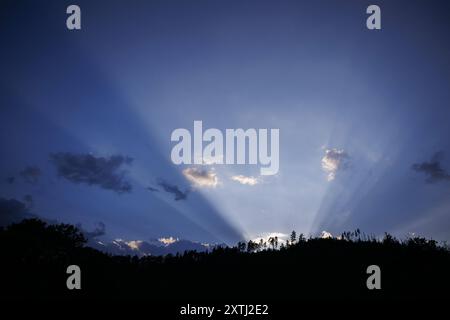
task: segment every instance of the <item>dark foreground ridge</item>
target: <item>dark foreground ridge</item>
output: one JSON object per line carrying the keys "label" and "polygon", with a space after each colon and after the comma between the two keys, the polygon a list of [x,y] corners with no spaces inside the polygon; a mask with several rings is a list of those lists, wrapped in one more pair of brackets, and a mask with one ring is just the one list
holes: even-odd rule
{"label": "dark foreground ridge", "polygon": [[[72,225],[49,225],[37,219],[30,219],[0,230],[0,245],[2,282],[0,289],[0,298],[54,298],[58,299],[89,298],[115,298],[190,301],[200,300],[217,301],[221,299],[279,301],[311,299],[397,299],[437,299],[449,297],[450,281],[450,253],[448,249],[438,245],[435,241],[417,237],[400,241],[387,234],[382,241],[363,236],[358,232],[344,233],[341,239],[331,239],[294,237],[292,242],[275,249],[275,238],[265,248],[253,243],[247,244],[241,243],[235,247],[218,247],[209,252],[187,252],[177,255],[136,257],[108,255],[85,245],[86,240],[82,232]],[[69,265],[77,265],[81,268],[82,290],[68,290],[66,286],[67,275],[66,270]],[[366,272],[369,265],[378,265],[381,269],[381,290],[367,290],[366,281],[369,276]]]}

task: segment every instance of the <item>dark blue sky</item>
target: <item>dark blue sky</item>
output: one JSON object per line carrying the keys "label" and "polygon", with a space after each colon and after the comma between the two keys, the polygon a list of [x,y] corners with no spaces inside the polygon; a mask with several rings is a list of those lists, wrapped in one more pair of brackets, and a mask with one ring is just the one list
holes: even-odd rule
{"label": "dark blue sky", "polygon": [[[386,231],[401,236],[414,233],[450,241],[450,43],[450,3],[446,1],[178,1],[76,1],[82,12],[82,31],[68,31],[65,27],[67,1],[1,1],[0,10],[0,198],[28,202],[27,211],[49,219],[81,224],[91,230],[100,221],[105,223],[110,238],[143,239],[170,236],[205,242],[233,242],[276,233],[285,234],[294,229],[305,234],[314,234],[326,230],[334,234],[356,228],[378,235]],[[190,166],[175,166],[170,162],[171,132],[177,128],[193,129],[193,120],[202,120],[205,128],[280,128],[280,170],[276,176],[260,177],[258,165],[204,166],[192,170],[208,174],[188,176]],[[370,31],[366,28],[366,7],[378,3],[382,13],[382,30]]]}

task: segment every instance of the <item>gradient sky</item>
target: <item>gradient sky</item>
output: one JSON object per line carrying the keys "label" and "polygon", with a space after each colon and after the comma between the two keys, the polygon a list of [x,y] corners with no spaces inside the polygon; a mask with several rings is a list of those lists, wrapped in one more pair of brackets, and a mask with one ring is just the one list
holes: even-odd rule
{"label": "gradient sky", "polygon": [[[233,243],[243,238],[250,239],[276,232],[287,233],[294,229],[309,235],[326,230],[334,234],[358,228],[367,233],[378,235],[388,232],[403,236],[413,233],[450,241],[450,40],[450,3],[446,1],[215,1],[1,1],[0,11],[0,198],[22,200],[31,194],[30,212],[50,220],[82,224],[88,230],[103,221],[110,238],[145,239],[172,236],[196,241]],[[259,177],[259,166],[246,165],[202,166],[218,181],[215,187],[193,186],[183,173],[188,166],[174,166],[170,159],[172,131],[177,128],[193,129],[193,120],[202,120],[205,128],[280,128],[280,172],[275,176]],[[118,155],[134,159],[118,168],[128,171],[123,178],[133,188],[128,192],[120,192],[100,183],[77,183],[58,173],[57,155],[103,159]],[[82,10],[82,31],[66,30],[66,6],[77,3]],[[382,30],[371,31],[366,28],[366,7],[378,3],[382,13]],[[254,178],[259,182],[251,186],[231,179],[236,174]],[[329,159],[335,166],[334,179],[330,179],[323,166]],[[326,159],[327,149],[335,158]]]}

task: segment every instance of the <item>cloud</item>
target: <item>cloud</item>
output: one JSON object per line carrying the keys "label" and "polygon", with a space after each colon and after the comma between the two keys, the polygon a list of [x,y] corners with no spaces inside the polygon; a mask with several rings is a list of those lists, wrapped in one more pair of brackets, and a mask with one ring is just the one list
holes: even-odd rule
{"label": "cloud", "polygon": [[276,232],[272,232],[268,233],[264,233],[259,236],[252,239],[251,240],[258,243],[262,240],[266,242],[268,242],[270,238],[275,238],[275,236],[278,240],[279,245],[280,244],[284,242],[290,238],[290,235],[284,233]]}
{"label": "cloud", "polygon": [[109,157],[96,157],[90,154],[57,153],[50,155],[50,159],[57,169],[59,175],[74,183],[82,183],[90,185],[96,185],[104,189],[112,190],[120,194],[131,192],[133,186],[125,178],[126,171],[120,169],[124,165],[130,165],[134,159],[129,157],[120,155],[113,155]]}
{"label": "cloud", "polygon": [[159,189],[149,186],[150,187],[145,188],[148,190],[152,192],[159,192]]}
{"label": "cloud", "polygon": [[[28,166],[18,174],[23,178],[25,182],[32,184],[36,184],[38,182],[39,178],[41,175],[41,171],[39,167],[35,166]],[[11,181],[14,182],[14,180]]]}
{"label": "cloud", "polygon": [[347,153],[342,149],[338,149],[332,148],[334,149],[325,149],[325,155],[321,161],[322,168],[328,175],[326,180],[331,181],[335,179],[337,172],[348,167],[349,157]]}
{"label": "cloud", "polygon": [[15,181],[15,177],[13,176],[9,176],[11,177],[8,177],[5,179],[8,184],[13,184]]}
{"label": "cloud", "polygon": [[441,161],[445,154],[441,151],[436,153],[435,153],[429,162],[416,163],[412,165],[412,169],[418,172],[423,172],[427,177],[425,182],[432,183],[443,181],[450,181],[450,174],[448,174],[446,170],[441,167]]}
{"label": "cloud", "polygon": [[213,244],[203,244],[187,240],[180,240],[170,237],[161,239],[170,239],[170,241],[164,242],[160,239],[156,244],[141,240],[132,240],[128,241],[121,239],[116,239],[111,242],[91,241],[89,245],[101,251],[115,255],[136,255],[140,257],[147,256],[158,256],[170,254],[184,253],[186,251],[192,251],[203,252],[214,249],[217,245]]}
{"label": "cloud", "polygon": [[32,196],[28,194],[24,196],[23,200],[25,204],[27,209],[30,210],[32,209],[34,205],[34,201]]}
{"label": "cloud", "polygon": [[321,232],[320,238],[325,239],[333,238],[333,235],[329,232],[324,230],[324,231]]}
{"label": "cloud", "polygon": [[192,168],[187,168],[183,171],[183,175],[193,184],[198,187],[216,187],[218,183],[218,178],[216,173],[212,170],[207,170],[202,168],[190,167]]}
{"label": "cloud", "polygon": [[174,243],[179,240],[176,238],[170,237],[166,238],[162,237],[157,240],[165,245],[168,245]]}
{"label": "cloud", "polygon": [[186,200],[189,192],[189,190],[187,190],[184,192],[180,190],[178,186],[170,184],[163,180],[158,181],[158,185],[162,187],[165,192],[173,194],[175,196],[175,200],[177,201],[182,200]]}
{"label": "cloud", "polygon": [[[106,227],[104,223],[102,222],[98,222],[96,227],[95,227],[93,231],[85,231],[83,232],[87,239],[89,239],[99,237],[105,235],[106,231]],[[80,228],[81,230],[81,227]]]}
{"label": "cloud", "polygon": [[240,184],[253,186],[259,183],[259,180],[256,178],[251,176],[237,175],[236,175],[231,177],[231,180],[235,181],[240,183]]}
{"label": "cloud", "polygon": [[29,210],[30,209],[27,203],[22,202],[15,199],[10,199],[0,198],[0,226],[4,226],[22,221],[23,219],[27,219],[36,218],[36,216],[30,213]]}

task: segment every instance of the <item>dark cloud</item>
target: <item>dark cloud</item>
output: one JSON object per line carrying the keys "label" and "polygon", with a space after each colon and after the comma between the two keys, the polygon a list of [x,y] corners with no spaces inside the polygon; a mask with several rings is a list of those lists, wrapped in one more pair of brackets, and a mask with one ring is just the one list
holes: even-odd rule
{"label": "dark cloud", "polygon": [[26,203],[19,201],[15,199],[10,199],[0,198],[0,226],[4,226],[22,221],[23,219],[36,218],[36,216],[30,213],[28,205]]}
{"label": "dark cloud", "polygon": [[412,165],[412,169],[418,172],[422,172],[427,176],[426,181],[429,183],[433,183],[441,181],[450,181],[450,176],[445,169],[441,168],[441,161],[443,158],[444,154],[442,151],[435,153],[429,162],[416,163]]}
{"label": "dark cloud", "polygon": [[35,184],[38,182],[39,178],[41,175],[41,171],[39,167],[35,166],[28,166],[18,174],[23,178],[25,182],[33,184]]}
{"label": "dark cloud", "polygon": [[127,193],[132,191],[132,184],[125,179],[126,171],[120,168],[124,165],[130,165],[134,159],[120,155],[113,155],[110,157],[96,157],[90,154],[57,153],[50,155],[51,162],[56,166],[59,175],[74,183],[84,183],[90,185],[96,185],[104,189],[112,190],[118,193]]}
{"label": "dark cloud", "polygon": [[162,187],[165,192],[171,193],[176,197],[174,198],[176,201],[181,200],[186,200],[189,192],[189,189],[184,192],[180,190],[178,186],[170,184],[163,180],[158,181],[158,185]]}
{"label": "dark cloud", "polygon": [[24,196],[23,200],[28,210],[31,210],[32,209],[34,205],[34,201],[32,196],[28,194]]}
{"label": "dark cloud", "polygon": [[159,192],[159,189],[149,186],[150,187],[145,188],[148,190],[152,192]]}
{"label": "dark cloud", "polygon": [[9,184],[13,184],[15,181],[15,177],[13,176],[8,177],[6,178],[6,182]]}
{"label": "dark cloud", "polygon": [[99,237],[105,235],[106,231],[106,227],[104,223],[102,222],[98,222],[97,225],[93,231],[84,231],[80,224],[80,226],[78,226],[80,230],[83,230],[83,234],[85,235],[88,240],[91,239]]}

